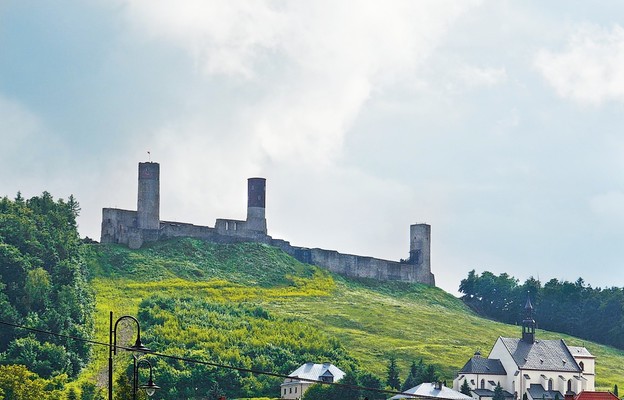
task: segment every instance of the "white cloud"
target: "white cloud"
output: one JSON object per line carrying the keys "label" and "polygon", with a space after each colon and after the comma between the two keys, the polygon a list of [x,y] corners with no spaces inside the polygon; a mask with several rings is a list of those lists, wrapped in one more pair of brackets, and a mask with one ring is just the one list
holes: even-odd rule
{"label": "white cloud", "polygon": [[554,88],[558,95],[581,103],[594,104],[599,104],[605,101],[624,101],[624,29],[618,25],[609,30],[602,27],[591,25],[584,25],[575,32],[570,38],[566,49],[559,52],[548,50],[540,50],[535,59],[535,65],[549,84]]}
{"label": "white cloud", "polygon": [[129,22],[140,31],[147,33],[149,37],[160,40],[164,39],[184,48],[194,56],[198,65],[205,73],[214,74],[238,75],[250,79],[254,74],[253,68],[260,51],[272,48],[277,41],[284,28],[283,16],[267,2],[259,0],[240,2],[233,2],[225,0],[208,1],[198,0],[185,1],[182,7],[179,2],[169,0],[130,0],[123,1]]}
{"label": "white cloud", "polygon": [[0,95],[0,138],[3,144],[0,148],[1,159],[6,160],[10,155],[15,155],[17,150],[30,140],[40,128],[40,122],[36,116],[20,104],[10,100]]}
{"label": "white cloud", "polygon": [[164,40],[184,49],[193,57],[200,71],[208,76],[216,74],[257,84],[262,94],[248,106],[246,127],[249,140],[263,151],[255,155],[286,164],[303,163],[312,166],[330,166],[340,153],[345,135],[363,105],[374,91],[383,90],[384,84],[413,81],[418,67],[442,39],[450,23],[478,2],[429,1],[425,2],[395,1],[381,7],[374,1],[359,2],[355,8],[349,1],[281,2],[259,1],[240,2],[222,1],[190,1],[180,8],[175,1],[126,0],[127,19],[135,31],[142,32],[152,38]]}
{"label": "white cloud", "polygon": [[591,211],[596,215],[608,221],[618,221],[620,222],[624,220],[624,193],[620,192],[612,191],[594,196],[590,199],[589,204]]}
{"label": "white cloud", "polygon": [[484,86],[493,86],[507,81],[507,73],[505,68],[482,67],[472,66],[464,66],[459,72],[459,76],[466,85],[471,87]]}
{"label": "white cloud", "polygon": [[0,94],[0,140],[2,144],[0,148],[0,168],[6,171],[12,171],[12,174],[2,174],[3,186],[11,187],[22,191],[30,189],[31,181],[44,177],[49,178],[53,172],[66,164],[67,147],[55,136],[50,134],[38,116],[21,103],[5,97]]}

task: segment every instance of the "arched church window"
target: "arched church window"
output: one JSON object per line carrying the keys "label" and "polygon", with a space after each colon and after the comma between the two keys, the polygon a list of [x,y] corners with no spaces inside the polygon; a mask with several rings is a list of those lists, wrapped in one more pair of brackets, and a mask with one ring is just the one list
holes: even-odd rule
{"label": "arched church window", "polygon": [[567,385],[567,390],[568,392],[572,392],[572,380],[570,380],[572,379],[568,380]]}
{"label": "arched church window", "polygon": [[584,370],[584,363],[581,361],[579,364],[580,367],[583,372]]}
{"label": "arched church window", "polygon": [[481,389],[485,389],[485,381],[483,378],[481,381],[480,387]]}
{"label": "arched church window", "polygon": [[549,379],[548,384],[548,390],[551,391],[553,390],[553,380],[551,379]]}

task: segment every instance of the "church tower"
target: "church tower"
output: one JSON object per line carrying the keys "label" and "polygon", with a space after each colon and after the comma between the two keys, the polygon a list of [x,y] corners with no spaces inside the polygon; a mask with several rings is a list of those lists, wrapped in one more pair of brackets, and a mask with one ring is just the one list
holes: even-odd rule
{"label": "church tower", "polygon": [[525,306],[525,318],[522,323],[522,341],[529,343],[535,343],[535,329],[536,323],[533,317],[533,307],[531,303],[529,294],[527,294],[527,302]]}

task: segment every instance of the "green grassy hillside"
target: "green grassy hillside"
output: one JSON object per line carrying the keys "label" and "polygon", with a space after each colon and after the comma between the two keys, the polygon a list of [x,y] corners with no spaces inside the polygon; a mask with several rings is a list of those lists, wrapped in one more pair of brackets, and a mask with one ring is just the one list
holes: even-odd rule
{"label": "green grassy hillside", "polygon": [[[423,358],[426,363],[435,364],[449,382],[476,349],[488,354],[498,336],[520,336],[520,327],[497,323],[477,316],[458,299],[439,289],[423,285],[392,282],[384,283],[366,280],[351,281],[299,262],[275,248],[258,244],[216,245],[190,239],[182,239],[150,245],[136,252],[114,245],[92,245],[85,251],[96,293],[96,340],[108,341],[108,313],[138,315],[148,320],[146,338],[172,354],[187,355],[261,369],[274,365],[266,358],[283,356],[287,365],[280,365],[286,371],[294,361],[330,361],[355,364],[384,378],[388,357],[396,356],[404,378],[412,361]],[[624,388],[624,352],[560,334],[538,331],[538,336],[545,338],[563,337],[569,345],[585,345],[597,358],[597,389],[611,390],[614,384]],[[107,354],[105,349],[99,348],[81,379],[104,378]],[[249,386],[261,387],[270,383],[249,378]],[[315,355],[324,359],[308,360]]]}

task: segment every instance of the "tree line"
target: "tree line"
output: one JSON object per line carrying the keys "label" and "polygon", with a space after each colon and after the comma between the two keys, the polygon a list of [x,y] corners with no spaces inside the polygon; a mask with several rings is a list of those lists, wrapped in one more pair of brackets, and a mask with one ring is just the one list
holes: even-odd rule
{"label": "tree line", "polygon": [[505,273],[496,275],[488,271],[478,274],[473,270],[468,273],[467,278],[462,280],[459,287],[464,302],[479,314],[501,322],[513,324],[520,324],[525,314],[524,309],[528,294],[534,307],[534,316],[539,328],[563,333],[624,349],[624,289],[616,287],[606,288],[593,288],[580,278],[573,282],[552,279],[544,284],[530,276],[522,285],[519,280]]}
{"label": "tree line", "polygon": [[[86,272],[81,262],[81,245],[76,222],[80,207],[74,198],[54,200],[47,191],[40,196],[24,199],[19,192],[14,201],[6,197],[0,199],[0,321],[84,339],[90,338],[93,330],[92,316],[94,304],[93,295],[87,283]],[[19,384],[36,387],[35,381],[41,377],[40,384],[51,390],[56,390],[68,379],[76,376],[89,359],[91,347],[85,342],[2,326],[0,343],[0,381],[7,397],[18,399]],[[6,378],[13,375],[27,377],[21,380]],[[25,366],[26,370],[16,366]]]}

